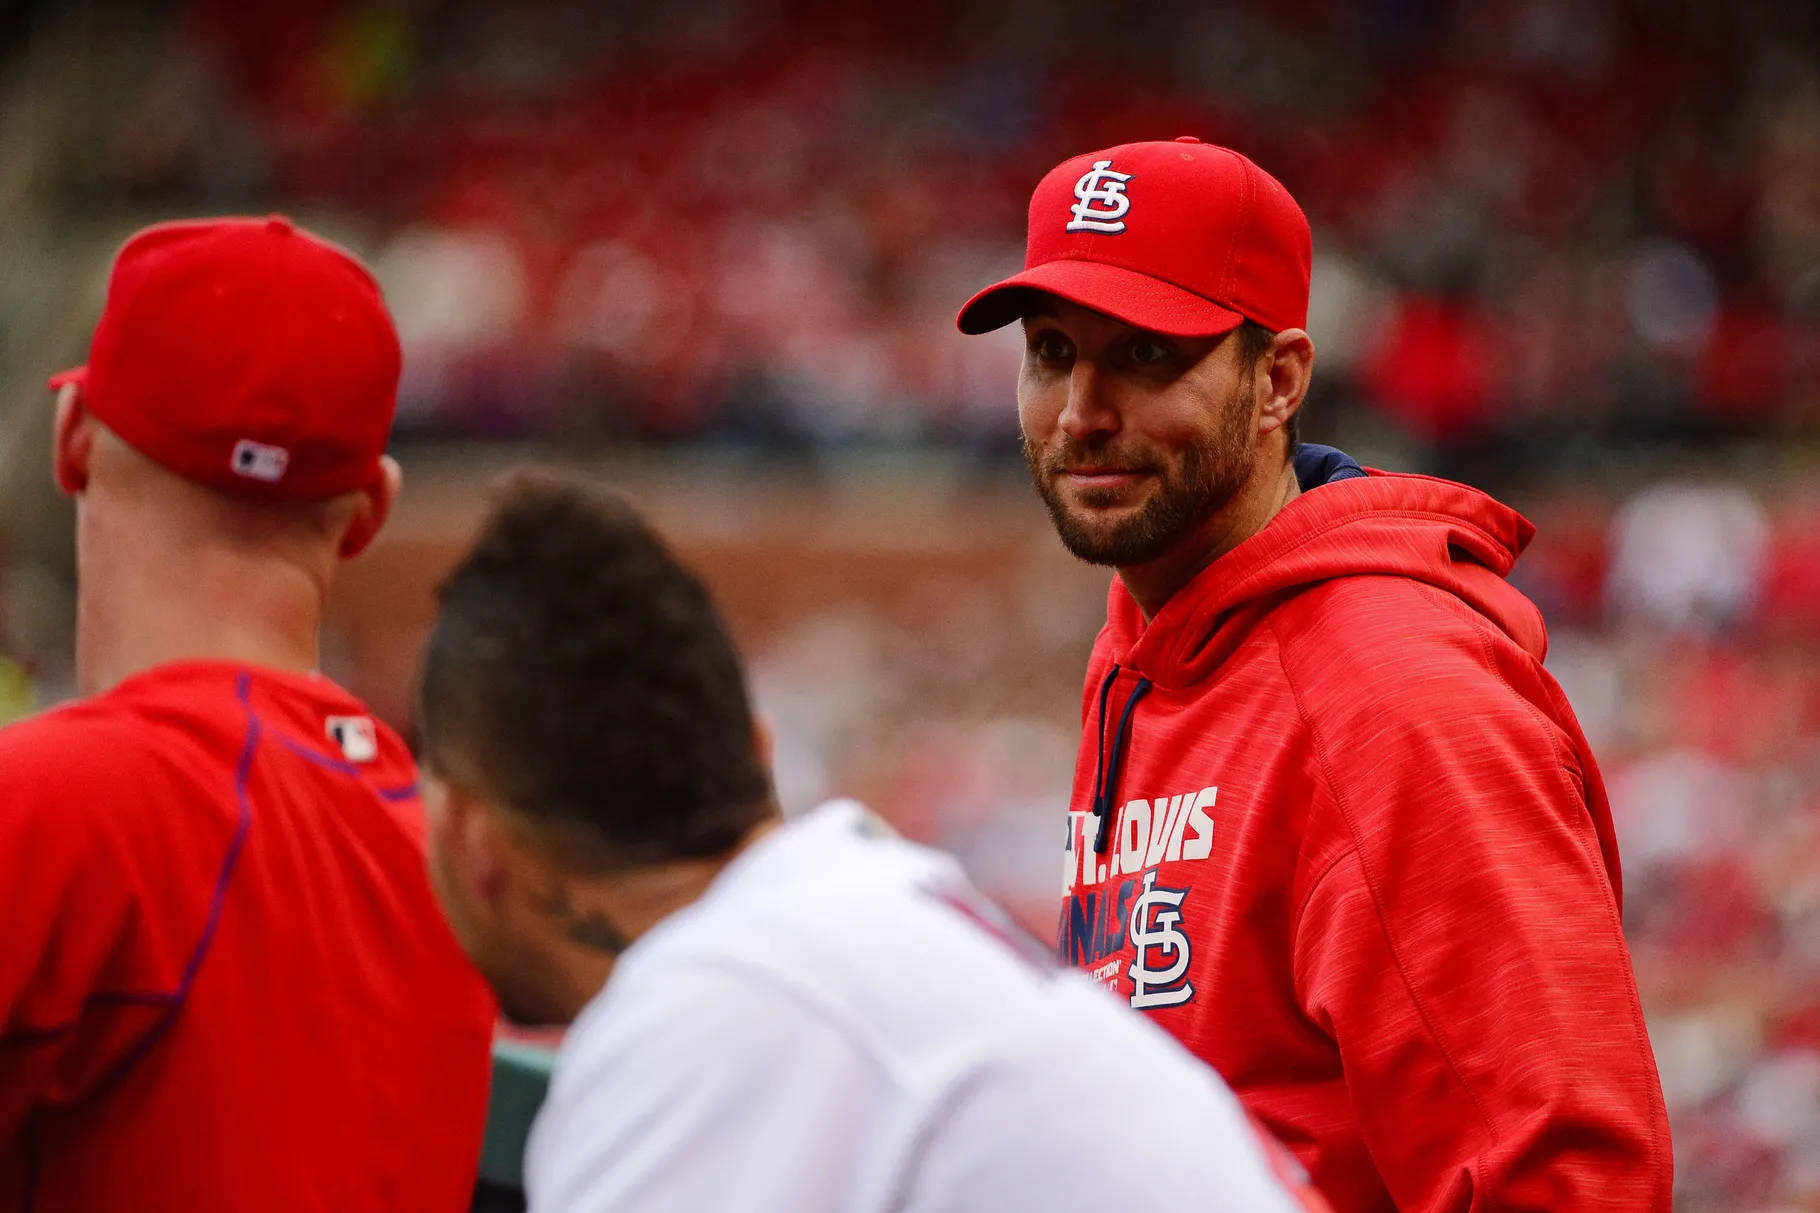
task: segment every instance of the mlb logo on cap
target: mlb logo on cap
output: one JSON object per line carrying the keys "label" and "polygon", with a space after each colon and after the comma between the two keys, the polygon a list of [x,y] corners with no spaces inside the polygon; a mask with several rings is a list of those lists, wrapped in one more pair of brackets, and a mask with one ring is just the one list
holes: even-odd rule
{"label": "mlb logo on cap", "polygon": [[375,280],[352,255],[279,216],[162,223],[135,233],[117,256],[87,365],[52,377],[53,388],[76,382],[89,411],[131,447],[187,478],[234,495],[286,500],[317,500],[376,485],[395,409],[401,357],[396,333]]}
{"label": "mlb logo on cap", "polygon": [[289,452],[284,448],[261,443],[248,439],[243,439],[235,445],[232,457],[232,467],[237,474],[273,484],[282,479],[289,461]]}

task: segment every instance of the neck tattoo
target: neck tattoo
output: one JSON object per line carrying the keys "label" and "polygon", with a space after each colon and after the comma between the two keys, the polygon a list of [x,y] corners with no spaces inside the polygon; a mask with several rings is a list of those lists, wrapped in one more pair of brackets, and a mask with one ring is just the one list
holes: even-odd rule
{"label": "neck tattoo", "polygon": [[618,956],[628,948],[630,943],[606,916],[597,909],[576,907],[566,888],[553,882],[545,891],[537,907],[557,922],[566,938],[591,949],[612,956]]}

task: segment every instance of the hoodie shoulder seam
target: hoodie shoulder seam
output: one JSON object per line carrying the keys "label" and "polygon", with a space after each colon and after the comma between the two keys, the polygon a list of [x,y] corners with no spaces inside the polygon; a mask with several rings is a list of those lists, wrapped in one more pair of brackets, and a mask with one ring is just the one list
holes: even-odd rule
{"label": "hoodie shoulder seam", "polygon": [[[1410,977],[1401,946],[1385,919],[1381,893],[1359,847],[1359,837],[1344,792],[1334,779],[1323,739],[1313,724],[1285,655],[1285,646],[1275,618],[1267,618],[1265,622],[1276,642],[1278,660],[1302,725],[1308,736],[1320,779],[1345,825],[1349,841],[1346,851],[1358,857],[1358,865],[1381,934],[1395,962],[1399,978],[1429,1037],[1477,1115],[1483,1134],[1496,1137],[1495,1128],[1471,1085],[1467,1082],[1455,1057],[1438,1030],[1433,1017]],[[1293,939],[1299,938],[1299,918]]]}

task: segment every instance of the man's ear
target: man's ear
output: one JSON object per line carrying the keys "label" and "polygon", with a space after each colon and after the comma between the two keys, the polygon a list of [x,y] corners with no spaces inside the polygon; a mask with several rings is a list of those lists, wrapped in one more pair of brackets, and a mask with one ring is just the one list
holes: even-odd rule
{"label": "man's ear", "polygon": [[477,796],[426,771],[423,775],[423,788],[430,847],[440,879],[458,882],[460,900],[470,904],[496,906],[504,895],[509,866],[508,843],[502,823]]}
{"label": "man's ear", "polygon": [[53,475],[58,488],[67,495],[76,496],[87,490],[90,465],[97,426],[85,403],[82,384],[76,381],[65,383],[59,388],[56,400],[52,455]]}
{"label": "man's ear", "polygon": [[1311,382],[1315,351],[1310,336],[1303,329],[1286,329],[1275,334],[1270,348],[1260,360],[1257,370],[1260,388],[1256,400],[1259,433],[1266,434],[1284,428],[1300,409]]}
{"label": "man's ear", "polygon": [[372,542],[389,518],[401,490],[402,468],[390,455],[383,455],[380,460],[381,476],[375,484],[362,491],[362,499],[339,548],[339,554],[344,560],[358,555]]}

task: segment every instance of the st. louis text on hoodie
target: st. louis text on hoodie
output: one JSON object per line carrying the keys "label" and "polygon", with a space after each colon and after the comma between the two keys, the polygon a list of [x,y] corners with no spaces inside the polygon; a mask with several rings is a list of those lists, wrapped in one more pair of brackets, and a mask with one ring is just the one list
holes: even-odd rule
{"label": "st. louis text on hoodie", "polygon": [[1561,690],[1542,665],[1547,640],[1539,611],[1504,579],[1534,527],[1479,491],[1433,478],[1364,471],[1337,452],[1304,446],[1296,458],[1305,491],[1262,531],[1217,560],[1172,597],[1149,624],[1116,578],[1088,672],[1069,826],[1059,949],[1218,1068],[1256,1116],[1298,1154],[1337,1210],[1667,1210],[1671,1188],[1670,1132],[1620,923],[1621,873],[1606,796],[1594,758]]}

